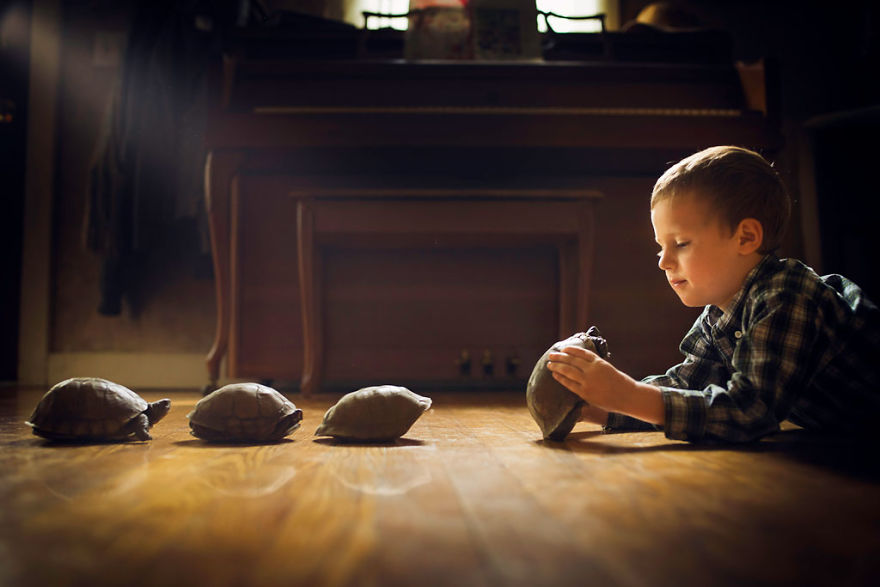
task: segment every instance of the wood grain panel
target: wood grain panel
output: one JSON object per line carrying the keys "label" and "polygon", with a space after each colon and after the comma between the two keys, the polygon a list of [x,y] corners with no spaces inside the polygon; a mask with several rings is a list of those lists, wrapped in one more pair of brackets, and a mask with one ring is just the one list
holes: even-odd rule
{"label": "wood grain panel", "polygon": [[760,145],[778,141],[763,118],[757,115],[727,116],[664,116],[659,113],[653,115],[551,114],[478,116],[464,113],[435,114],[407,113],[378,113],[366,111],[347,113],[299,113],[273,115],[225,114],[223,126],[209,129],[209,141],[218,147],[234,148],[397,147],[545,147],[678,150],[694,151],[707,145],[720,144]]}
{"label": "wood grain panel", "polygon": [[[490,378],[505,378],[505,358],[516,356],[531,363],[557,338],[559,285],[556,251],[552,246],[528,248],[352,249],[334,247],[327,250],[324,258],[326,379],[342,380],[399,377],[410,380],[461,380],[456,362],[463,349],[469,352],[473,362],[471,375],[461,381],[484,382],[481,361],[484,350],[490,350],[494,372]],[[524,364],[516,374],[521,378],[529,376]]]}
{"label": "wood grain panel", "polygon": [[[209,445],[190,436],[185,415],[200,397],[196,392],[172,392],[172,412],[153,429],[154,441],[128,444],[58,445],[34,437],[23,422],[44,390],[3,390],[0,396],[0,584],[13,586],[196,585],[222,586],[591,585],[874,585],[880,577],[880,565],[875,556],[880,544],[880,469],[869,446],[840,437],[810,435],[789,425],[777,436],[745,446],[695,446],[665,439],[660,432],[603,434],[594,425],[580,424],[564,443],[545,443],[525,408],[523,393],[434,393],[434,406],[397,442],[377,445],[337,444],[310,436],[337,395],[289,396],[304,412],[303,427],[282,443],[263,445]],[[160,398],[156,393],[141,392],[149,401]]]}
{"label": "wood grain panel", "polygon": [[297,258],[296,203],[279,191],[255,189],[246,175],[240,181],[241,186],[233,201],[233,264],[232,271],[233,311],[229,373],[233,377],[274,378],[296,379],[301,375],[303,339],[299,303],[300,296]]}

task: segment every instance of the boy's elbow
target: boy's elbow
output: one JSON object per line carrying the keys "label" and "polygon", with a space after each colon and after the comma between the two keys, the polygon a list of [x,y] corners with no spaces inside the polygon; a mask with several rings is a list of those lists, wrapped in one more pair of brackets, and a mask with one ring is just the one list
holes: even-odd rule
{"label": "boy's elbow", "polygon": [[731,443],[742,444],[757,441],[771,434],[778,432],[779,428],[779,423],[769,411],[765,416],[757,419],[751,418],[740,420],[735,418],[726,422],[719,422],[717,426],[707,426],[706,436],[714,440]]}

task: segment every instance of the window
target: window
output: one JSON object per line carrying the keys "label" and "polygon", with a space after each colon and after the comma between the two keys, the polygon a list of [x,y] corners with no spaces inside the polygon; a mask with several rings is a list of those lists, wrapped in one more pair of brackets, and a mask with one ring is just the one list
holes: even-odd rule
{"label": "window", "polygon": [[[589,16],[603,12],[609,13],[609,17],[606,21],[606,27],[614,20],[612,13],[616,8],[617,0],[536,0],[536,6],[539,10],[569,16]],[[354,0],[352,3],[357,14],[355,21],[360,26],[364,25],[361,12],[366,11],[387,14],[402,14],[409,11],[409,0]],[[556,32],[597,32],[602,28],[597,20],[573,21],[551,17],[550,24]],[[366,24],[368,29],[391,28],[405,31],[408,23],[406,18],[383,18],[371,17]],[[547,28],[543,16],[538,16],[537,27],[540,32],[546,32]]]}
{"label": "window", "polygon": [[[361,7],[359,11],[366,11],[387,14],[403,14],[408,12],[409,8],[409,0],[360,0]],[[401,30],[406,30],[408,23],[407,18],[382,18],[372,17],[368,20],[366,28],[370,29],[391,28]]]}
{"label": "window", "polygon": [[[600,0],[536,0],[537,10],[568,16],[591,16],[605,11],[607,3]],[[554,31],[561,33],[568,32],[601,32],[601,23],[597,20],[568,20],[551,17],[550,24]],[[548,31],[544,17],[539,15],[538,20],[538,29],[541,33]]]}

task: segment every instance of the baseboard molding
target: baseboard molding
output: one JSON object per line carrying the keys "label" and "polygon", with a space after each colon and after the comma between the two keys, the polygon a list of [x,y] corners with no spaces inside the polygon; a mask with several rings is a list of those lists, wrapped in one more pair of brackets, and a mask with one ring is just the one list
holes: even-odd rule
{"label": "baseboard molding", "polygon": [[[144,389],[202,389],[208,382],[208,375],[205,363],[205,355],[196,353],[97,352],[89,353],[74,352],[72,353],[50,353],[48,359],[48,379],[50,385],[71,377],[102,377],[129,387]],[[217,384],[223,385],[237,380],[221,377]],[[221,373],[226,369],[221,364]]]}

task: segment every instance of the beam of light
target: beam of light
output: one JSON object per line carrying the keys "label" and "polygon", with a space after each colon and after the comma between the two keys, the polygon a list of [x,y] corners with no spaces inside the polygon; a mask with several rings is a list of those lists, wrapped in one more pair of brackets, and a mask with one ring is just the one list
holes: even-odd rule
{"label": "beam of light", "polygon": [[35,0],[32,5],[30,32],[31,45],[26,156],[24,220],[23,225],[24,242],[22,256],[21,323],[19,334],[19,383],[42,385],[46,383],[51,281],[51,254],[50,250],[53,186],[52,170],[55,150],[55,128],[57,97],[57,82],[60,58],[60,0]]}
{"label": "beam of light", "polygon": [[6,8],[0,15],[0,49],[5,51],[12,48],[23,46],[27,41],[28,36],[27,34],[28,20],[27,9],[20,3],[14,3],[6,7]]}
{"label": "beam of light", "polygon": [[30,28],[31,91],[45,91],[56,84],[60,58],[60,49],[61,37],[59,16],[61,9],[59,0],[34,0]]}

